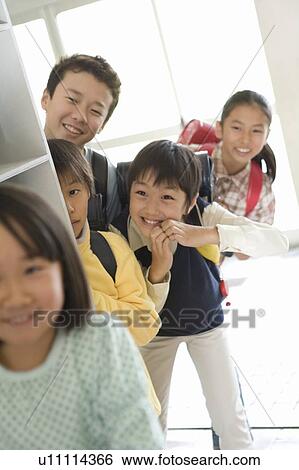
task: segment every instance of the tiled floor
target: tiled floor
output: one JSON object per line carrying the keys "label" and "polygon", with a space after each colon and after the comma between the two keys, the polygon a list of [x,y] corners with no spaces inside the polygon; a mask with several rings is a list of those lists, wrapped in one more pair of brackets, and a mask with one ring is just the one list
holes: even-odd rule
{"label": "tiled floor", "polygon": [[[273,257],[257,260],[239,261],[235,259],[227,260],[224,264],[222,270],[230,285],[230,294],[228,299],[232,305],[228,309],[226,322],[230,322],[229,332],[232,356],[238,367],[247,412],[251,427],[299,427],[299,328],[298,289],[299,251],[293,252],[284,257]],[[210,421],[206,410],[199,383],[194,367],[183,344],[177,355],[172,383],[168,424],[170,428],[193,427],[209,427]],[[299,447],[299,429],[291,430],[253,430],[259,448],[289,446]],[[168,435],[168,445],[173,446],[177,441],[179,446],[189,443],[191,447],[198,445],[210,446],[210,431],[170,431]]]}

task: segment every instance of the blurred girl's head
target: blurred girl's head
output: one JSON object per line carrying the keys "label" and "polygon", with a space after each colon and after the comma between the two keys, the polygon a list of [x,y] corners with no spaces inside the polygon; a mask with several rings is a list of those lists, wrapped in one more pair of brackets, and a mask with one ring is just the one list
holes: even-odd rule
{"label": "blurred girl's head", "polygon": [[230,97],[224,106],[220,121],[216,122],[216,136],[222,140],[222,157],[224,164],[230,164],[235,166],[236,171],[240,171],[249,161],[260,153],[266,143],[270,128],[272,118],[272,114],[270,106],[266,99],[261,95],[251,90],[245,90],[236,93]]}
{"label": "blurred girl's head", "polygon": [[[50,330],[49,323],[47,316],[52,313],[57,325],[62,324],[70,328],[77,324],[79,316],[91,309],[91,304],[88,287],[78,255],[72,239],[63,223],[53,210],[37,195],[32,192],[11,184],[0,184],[0,341],[34,341]],[[37,329],[33,326],[35,318]]]}
{"label": "blurred girl's head", "polygon": [[140,151],[131,164],[128,177],[128,182],[130,197],[130,215],[141,231],[145,236],[149,236],[152,229],[166,219],[182,220],[183,216],[190,212],[196,201],[201,183],[199,162],[190,149],[167,140],[163,140],[150,143]]}
{"label": "blurred girl's head", "polygon": [[87,218],[89,197],[94,194],[94,183],[92,171],[87,161],[81,153],[80,149],[74,144],[68,141],[61,139],[49,139],[48,144],[59,180],[61,188],[67,208],[70,219],[74,232],[76,238],[80,237]]}

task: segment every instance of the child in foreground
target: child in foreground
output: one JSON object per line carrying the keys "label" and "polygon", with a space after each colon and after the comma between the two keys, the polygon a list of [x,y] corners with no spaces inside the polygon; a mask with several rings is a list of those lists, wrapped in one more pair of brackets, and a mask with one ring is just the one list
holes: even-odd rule
{"label": "child in foreground", "polygon": [[180,343],[185,342],[200,379],[208,410],[215,432],[220,436],[220,449],[247,449],[252,447],[252,440],[240,394],[234,366],[231,359],[226,337],[226,330],[222,327],[223,315],[221,304],[223,297],[218,269],[216,265],[211,244],[217,244],[221,251],[233,251],[256,257],[266,255],[282,254],[288,251],[288,240],[276,229],[266,224],[252,222],[244,217],[234,215],[216,203],[208,204],[197,196],[201,181],[198,162],[192,151],[187,148],[166,140],[151,143],[141,150],[131,164],[128,180],[130,199],[129,209],[113,221],[113,226],[127,238],[139,261],[147,272],[147,282],[151,287],[160,289],[164,285],[169,291],[165,304],[160,313],[162,325],[156,338],[140,349],[162,407],[160,419],[163,429],[167,430],[167,413],[170,383],[175,356]]}
{"label": "child in foreground", "polygon": [[0,379],[1,386],[0,403],[0,449],[145,449],[162,448],[163,440],[157,418],[147,398],[148,390],[139,355],[126,329],[110,327],[102,315],[89,315],[93,308],[83,270],[73,242],[64,225],[48,205],[35,194],[11,185],[2,184],[0,188]]}

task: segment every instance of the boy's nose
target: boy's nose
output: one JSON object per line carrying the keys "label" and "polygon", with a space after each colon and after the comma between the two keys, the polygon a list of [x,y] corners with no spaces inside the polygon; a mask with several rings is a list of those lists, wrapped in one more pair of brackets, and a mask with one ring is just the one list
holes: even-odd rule
{"label": "boy's nose", "polygon": [[159,201],[153,200],[148,200],[146,206],[146,213],[149,218],[157,218],[161,211],[160,210],[160,206]]}
{"label": "boy's nose", "polygon": [[86,123],[87,121],[86,112],[82,106],[77,105],[73,107],[72,114],[72,118],[77,121],[80,122]]}

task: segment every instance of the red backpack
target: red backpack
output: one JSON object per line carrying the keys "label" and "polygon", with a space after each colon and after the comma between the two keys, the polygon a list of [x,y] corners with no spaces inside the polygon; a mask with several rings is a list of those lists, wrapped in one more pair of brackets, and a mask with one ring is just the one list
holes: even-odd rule
{"label": "red backpack", "polygon": [[[274,153],[268,144],[266,144],[258,155],[251,160],[251,165],[246,202],[246,207],[245,216],[249,215],[258,203],[262,189],[263,181],[262,160],[266,161],[267,171],[272,183],[274,181],[276,174],[276,163]],[[210,156],[211,156],[214,149],[220,141],[215,134],[215,130],[213,126],[195,119],[194,119],[187,123],[179,136],[178,143],[187,145],[192,144],[199,144],[198,151],[207,151]]]}

